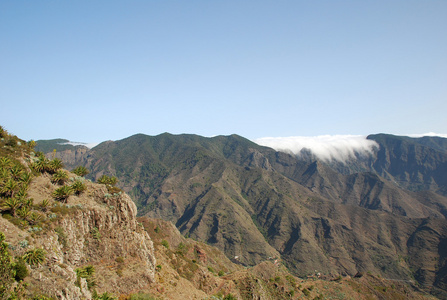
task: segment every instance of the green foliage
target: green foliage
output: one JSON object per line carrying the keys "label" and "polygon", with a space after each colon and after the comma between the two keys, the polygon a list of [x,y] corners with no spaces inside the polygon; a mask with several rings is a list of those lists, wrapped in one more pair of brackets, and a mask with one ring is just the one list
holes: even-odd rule
{"label": "green foliage", "polygon": [[226,295],[223,299],[224,300],[237,300],[237,298],[230,293]]}
{"label": "green foliage", "polygon": [[218,277],[219,275],[220,277],[224,275],[225,275],[224,271],[220,270],[218,273]]}
{"label": "green foliage", "polygon": [[28,250],[22,257],[23,260],[30,265],[39,265],[43,263],[45,261],[46,257],[46,251],[41,248],[34,248],[36,249]]}
{"label": "green foliage", "polygon": [[46,172],[49,168],[49,161],[42,153],[38,158],[31,166],[36,172],[42,173]]}
{"label": "green foliage", "polygon": [[163,239],[161,242],[161,246],[162,244],[165,248],[169,249],[169,245],[168,241],[167,241]]}
{"label": "green foliage", "polygon": [[66,201],[68,198],[73,192],[73,190],[68,186],[62,186],[54,191],[52,194],[52,195],[55,199],[56,200],[63,202],[67,202]]}
{"label": "green foliage", "polygon": [[154,230],[156,232],[154,233],[159,233],[161,230],[159,226],[157,225]]}
{"label": "green foliage", "polygon": [[56,184],[64,184],[68,179],[69,178],[67,173],[63,170],[57,170],[52,176],[52,177],[51,181]]}
{"label": "green foliage", "polygon": [[16,281],[20,281],[23,280],[28,276],[29,272],[24,261],[21,259],[18,260],[18,261],[14,263],[13,268],[15,272],[15,276],[14,277]]}
{"label": "green foliage", "polygon": [[59,226],[54,229],[58,237],[58,240],[59,242],[64,248],[67,247],[67,237],[64,230],[61,226]]}
{"label": "green foliage", "polygon": [[159,272],[161,271],[162,267],[161,265],[157,265],[156,267],[156,271]]}
{"label": "green foliage", "polygon": [[48,168],[47,166],[47,171],[51,173],[54,173],[60,169],[64,167],[64,165],[60,159],[56,158],[52,159],[54,160],[49,161]]}
{"label": "green foliage", "polygon": [[305,288],[301,291],[305,294],[303,295],[309,296],[310,294],[309,290],[306,288]]}
{"label": "green foliage", "polygon": [[91,231],[92,237],[97,240],[100,240],[101,236],[101,235],[98,228],[96,227],[94,227]]}
{"label": "green foliage", "polygon": [[48,210],[49,204],[50,204],[48,199],[43,199],[41,203],[39,205],[41,211],[46,212]]}
{"label": "green foliage", "polygon": [[214,274],[215,272],[215,270],[210,266],[209,265],[207,269],[209,269],[207,270]]}
{"label": "green foliage", "polygon": [[116,177],[112,176],[113,177],[110,177],[106,175],[102,175],[97,181],[97,183],[109,185],[114,186],[116,185],[118,181]]}
{"label": "green foliage", "polygon": [[89,170],[83,166],[80,166],[76,167],[76,168],[72,170],[72,174],[73,173],[79,176],[83,177],[89,173]]}
{"label": "green foliage", "polygon": [[87,189],[86,184],[79,180],[77,180],[70,186],[73,191],[75,195],[79,195],[84,192]]}
{"label": "green foliage", "polygon": [[10,292],[10,289],[14,280],[14,271],[12,263],[12,258],[9,253],[7,249],[8,249],[8,245],[5,241],[5,236],[3,232],[0,232],[0,299],[7,299]]}
{"label": "green foliage", "polygon": [[76,283],[80,288],[80,279],[82,278],[86,279],[87,285],[89,289],[93,288],[96,284],[95,273],[95,269],[92,265],[88,265],[83,267],[75,269],[75,271],[77,275],[77,279]]}

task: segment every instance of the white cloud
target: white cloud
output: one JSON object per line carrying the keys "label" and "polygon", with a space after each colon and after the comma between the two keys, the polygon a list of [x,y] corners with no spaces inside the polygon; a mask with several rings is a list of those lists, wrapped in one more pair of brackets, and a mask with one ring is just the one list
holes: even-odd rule
{"label": "white cloud", "polygon": [[371,140],[367,140],[366,136],[348,135],[321,135],[323,136],[306,137],[302,136],[286,137],[265,137],[254,140],[257,144],[270,147],[278,151],[291,152],[299,156],[300,156],[302,150],[308,149],[316,156],[320,159],[325,161],[336,160],[344,162],[351,158],[354,158],[356,153],[363,154],[371,154],[374,148],[379,146],[376,142]]}
{"label": "white cloud", "polygon": [[64,145],[65,145],[69,144],[67,145],[79,146],[81,145],[86,147],[90,149],[98,145],[100,143],[87,143],[77,142],[73,142],[69,141],[71,142],[61,143],[59,144]]}

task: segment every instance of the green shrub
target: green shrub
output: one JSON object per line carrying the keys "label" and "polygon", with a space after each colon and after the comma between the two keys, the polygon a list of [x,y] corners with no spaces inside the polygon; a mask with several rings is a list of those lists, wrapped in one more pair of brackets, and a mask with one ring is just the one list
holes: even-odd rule
{"label": "green shrub", "polygon": [[88,169],[82,166],[79,166],[72,170],[73,173],[79,176],[83,177],[89,173]]}
{"label": "green shrub", "polygon": [[36,249],[28,250],[22,257],[23,260],[30,265],[39,265],[43,263],[45,261],[46,257],[46,251],[41,248],[34,248]]}
{"label": "green shrub", "polygon": [[68,179],[68,174],[63,170],[57,170],[52,176],[52,180],[51,178],[52,183],[59,184],[64,184]]}
{"label": "green shrub", "polygon": [[87,189],[86,184],[80,181],[76,181],[70,186],[73,191],[76,194],[74,195],[79,195]]}
{"label": "green shrub", "polygon": [[221,269],[218,273],[218,276],[223,276],[225,274]]}
{"label": "green shrub", "polygon": [[305,288],[301,291],[305,294],[303,295],[309,296],[310,294],[309,290],[306,288]]}
{"label": "green shrub", "polygon": [[68,186],[62,186],[54,191],[52,194],[52,195],[55,199],[56,200],[63,202],[67,202],[66,201],[68,198],[73,192],[73,190]]}
{"label": "green shrub", "polygon": [[15,276],[15,280],[18,281],[24,280],[27,276],[28,276],[29,272],[24,261],[21,259],[19,259],[14,265]]}
{"label": "green shrub", "polygon": [[59,226],[54,229],[58,237],[58,240],[59,242],[64,248],[67,247],[67,237],[65,233],[63,228],[60,226]]}
{"label": "green shrub", "polygon": [[161,241],[161,246],[162,244],[165,248],[169,249],[169,245],[168,241],[164,240]]}

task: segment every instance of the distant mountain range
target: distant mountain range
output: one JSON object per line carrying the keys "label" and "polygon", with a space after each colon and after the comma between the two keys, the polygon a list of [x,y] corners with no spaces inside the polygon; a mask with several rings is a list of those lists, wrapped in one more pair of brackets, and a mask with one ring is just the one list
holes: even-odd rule
{"label": "distant mountain range", "polygon": [[379,145],[367,154],[357,153],[346,161],[320,160],[308,149],[298,155],[273,150],[236,135],[207,138],[195,135],[172,135],[167,133],[156,136],[138,134],[122,140],[104,142],[92,148],[66,144],[66,140],[37,141],[36,150],[61,158],[68,169],[81,165],[90,169],[90,179],[96,179],[104,174],[116,176],[119,180],[118,186],[128,193],[137,205],[139,215],[161,218],[174,223],[181,233],[218,247],[229,257],[247,265],[253,265],[271,257],[281,257],[293,273],[303,276],[316,272],[354,275],[358,272],[372,272],[388,278],[403,280],[416,279],[420,284],[447,291],[447,139],[438,137],[413,138],[383,134],[371,135],[366,137]]}

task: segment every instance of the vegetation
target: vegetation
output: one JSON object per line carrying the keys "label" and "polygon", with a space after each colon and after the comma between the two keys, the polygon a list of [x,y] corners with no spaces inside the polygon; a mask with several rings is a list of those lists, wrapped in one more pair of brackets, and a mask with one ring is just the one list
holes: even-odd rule
{"label": "vegetation", "polygon": [[61,185],[65,183],[68,179],[69,178],[67,173],[63,170],[57,170],[53,175],[51,181],[56,184],[60,184]]}
{"label": "vegetation", "polygon": [[23,255],[22,259],[27,263],[30,265],[39,265],[43,263],[45,261],[46,257],[46,251],[41,248],[34,248],[36,249],[29,250]]}
{"label": "vegetation", "polygon": [[14,281],[14,271],[12,262],[12,258],[8,251],[8,245],[5,241],[5,236],[3,232],[0,232],[0,299],[7,299],[10,292],[11,287]]}
{"label": "vegetation", "polygon": [[96,287],[95,269],[92,265],[88,265],[83,267],[75,269],[75,271],[77,275],[77,280],[76,282],[79,287],[81,286],[80,281],[81,277],[82,278],[86,279],[87,285],[89,289],[92,289],[95,285]]}
{"label": "vegetation", "polygon": [[80,180],[76,180],[70,187],[74,193],[75,195],[79,195],[83,193],[87,188],[85,184],[85,183]]}
{"label": "vegetation", "polygon": [[69,186],[62,186],[54,191],[52,194],[52,195],[54,199],[65,203],[70,195],[73,194],[73,189]]}
{"label": "vegetation", "polygon": [[89,172],[88,169],[83,166],[79,166],[75,168],[72,170],[72,174],[73,173],[77,175],[82,177],[86,176]]}

